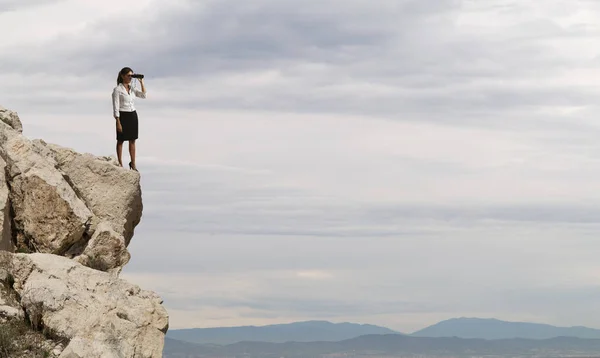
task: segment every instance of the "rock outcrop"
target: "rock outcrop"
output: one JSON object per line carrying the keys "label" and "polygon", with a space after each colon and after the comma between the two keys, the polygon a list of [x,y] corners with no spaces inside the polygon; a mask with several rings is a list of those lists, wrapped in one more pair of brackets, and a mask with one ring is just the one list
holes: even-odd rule
{"label": "rock outcrop", "polygon": [[21,247],[27,246],[31,251],[63,255],[71,247],[80,241],[86,239],[84,235],[88,229],[91,222],[92,213],[76,193],[59,170],[37,153],[32,142],[21,134],[4,124],[0,123],[0,155],[6,163],[6,177],[9,188],[9,197],[14,213],[13,218],[17,235],[16,244]]}
{"label": "rock outcrop", "polygon": [[0,107],[0,323],[7,320],[26,320],[37,330],[60,343],[50,354],[65,358],[125,357],[140,358],[161,357],[165,334],[168,328],[168,316],[159,296],[118,278],[120,271],[130,258],[127,248],[141,219],[143,209],[139,173],[121,168],[114,159],[78,153],[73,150],[39,140],[31,140],[22,135],[23,127],[16,113]]}
{"label": "rock outcrop", "polygon": [[4,122],[5,123],[15,130],[20,133],[23,131],[22,124],[19,118],[17,113],[13,111],[11,111],[0,106],[0,121]]}
{"label": "rock outcrop", "polygon": [[46,329],[53,336],[61,337],[70,341],[60,357],[161,357],[164,337],[168,327],[167,315],[160,298],[154,293],[142,290],[138,287],[107,273],[88,268],[67,258],[49,254],[21,254],[1,253],[0,258],[0,267],[7,267],[13,278],[13,288],[21,299],[21,305],[34,327],[41,330]]}
{"label": "rock outcrop", "polygon": [[[89,267],[118,274],[130,258],[127,247],[134,233],[135,226],[140,222],[143,209],[139,173],[121,168],[110,158],[77,153],[73,150],[39,140],[30,140],[21,134],[22,125],[14,112],[0,110],[0,170],[6,175],[0,186],[0,209],[4,215],[0,222],[3,226],[0,249],[10,250],[11,244],[5,242],[7,233],[11,233],[12,245],[18,251],[48,253],[69,257]],[[3,198],[8,190],[8,201]]]}

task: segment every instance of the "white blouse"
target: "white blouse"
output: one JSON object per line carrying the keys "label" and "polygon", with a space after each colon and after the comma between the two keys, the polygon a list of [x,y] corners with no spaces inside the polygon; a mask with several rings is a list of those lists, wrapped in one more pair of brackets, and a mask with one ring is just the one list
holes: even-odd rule
{"label": "white blouse", "polygon": [[146,98],[146,94],[136,88],[130,87],[130,93],[128,93],[124,85],[120,84],[114,88],[112,95],[113,111],[114,117],[120,117],[119,111],[127,112],[131,112],[135,111],[134,100],[134,96],[141,98]]}

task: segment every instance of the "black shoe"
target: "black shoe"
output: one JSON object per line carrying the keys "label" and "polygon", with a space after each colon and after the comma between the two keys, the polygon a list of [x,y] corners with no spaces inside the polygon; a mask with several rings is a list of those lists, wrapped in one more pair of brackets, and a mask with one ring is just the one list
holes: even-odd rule
{"label": "black shoe", "polygon": [[132,170],[138,171],[137,168],[133,167],[132,162],[129,162],[129,168]]}

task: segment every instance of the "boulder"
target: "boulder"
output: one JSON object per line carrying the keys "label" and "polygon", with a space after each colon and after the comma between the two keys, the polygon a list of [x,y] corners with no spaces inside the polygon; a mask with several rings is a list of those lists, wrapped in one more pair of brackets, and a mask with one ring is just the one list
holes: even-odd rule
{"label": "boulder", "polygon": [[11,111],[0,106],[0,122],[3,122],[10,126],[13,129],[20,133],[23,131],[22,124],[19,118],[17,113],[13,111]]}
{"label": "boulder", "polygon": [[134,233],[134,229],[140,222],[143,210],[139,172],[123,170],[113,158],[107,157],[99,157],[88,154],[81,154],[71,149],[47,143],[42,140],[33,140],[34,151],[45,159],[61,172],[65,179],[93,214],[86,232],[88,240],[82,240],[74,245],[64,255],[92,268],[118,274],[131,258],[127,248]]}
{"label": "boulder", "polygon": [[86,267],[72,260],[54,255],[38,253],[34,254],[13,254],[11,272],[14,279],[14,288],[21,299],[21,304],[32,324],[37,327],[69,341],[59,357],[80,358],[107,358],[111,357],[128,358],[145,358],[162,357],[165,334],[168,328],[168,316],[159,296],[152,292],[142,290],[137,286],[106,273]]}
{"label": "boulder", "polygon": [[86,239],[84,236],[93,216],[91,212],[58,170],[53,165],[36,152],[33,143],[28,139],[7,125],[0,123],[0,155],[6,163],[7,180],[9,185],[9,197],[14,215],[13,220],[15,227],[17,245],[25,246],[34,251],[61,255],[77,242]]}
{"label": "boulder", "polygon": [[110,224],[106,222],[102,222],[97,227],[92,237],[83,250],[83,253],[74,258],[74,260],[88,267],[103,271],[114,273],[118,275],[123,267],[130,261],[130,255],[127,249],[125,239],[121,234],[115,232]]}
{"label": "boulder", "polygon": [[111,158],[94,156],[90,154],[81,154],[71,149],[52,144],[48,144],[41,140],[34,140],[34,145],[39,153],[56,165],[86,205],[93,213],[95,217],[92,223],[92,234],[99,222],[106,222],[115,232],[124,237],[126,247],[133,236],[135,227],[140,222],[143,208],[141,195],[140,176],[138,172],[123,169]]}

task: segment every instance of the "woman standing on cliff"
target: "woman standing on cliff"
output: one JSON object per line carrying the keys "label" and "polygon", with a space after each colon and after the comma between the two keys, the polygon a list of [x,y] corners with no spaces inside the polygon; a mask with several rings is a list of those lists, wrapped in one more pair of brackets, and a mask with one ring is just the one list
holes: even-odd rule
{"label": "woman standing on cliff", "polygon": [[[129,142],[129,151],[131,160],[129,164],[130,169],[137,170],[135,158],[136,151],[135,146],[135,142],[138,137],[138,118],[134,103],[134,97],[146,98],[146,91],[142,75],[134,75],[133,69],[125,67],[118,73],[117,84],[112,93],[113,113],[116,122],[116,126],[117,146],[116,146],[118,162],[122,167],[122,149],[124,140]],[[139,79],[141,87],[141,91],[131,87],[131,82],[134,77]]]}

